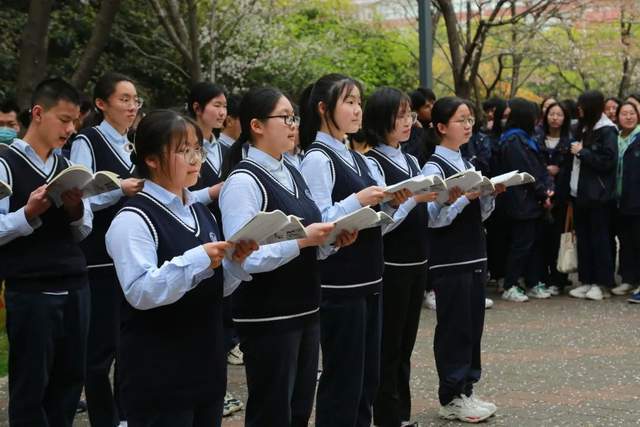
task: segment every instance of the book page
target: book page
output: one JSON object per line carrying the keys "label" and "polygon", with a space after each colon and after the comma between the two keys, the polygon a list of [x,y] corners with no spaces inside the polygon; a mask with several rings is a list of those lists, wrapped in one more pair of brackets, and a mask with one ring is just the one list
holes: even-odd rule
{"label": "book page", "polygon": [[79,165],[75,165],[60,172],[49,184],[47,190],[47,194],[53,201],[57,207],[62,206],[61,194],[71,189],[76,188],[82,190],[93,178],[92,174],[84,167]]}
{"label": "book page", "polygon": [[447,190],[446,192],[443,191],[439,193],[437,200],[438,203],[445,203],[449,197],[449,190],[455,187],[459,187],[464,193],[472,189],[482,183],[484,177],[479,172],[472,170],[467,170],[451,176],[445,179]]}
{"label": "book page", "polygon": [[[427,192],[438,191],[431,188],[438,185],[440,189],[443,184],[443,180],[437,175],[427,176],[419,175],[387,187],[384,190],[385,192],[392,193],[405,189],[409,190],[414,194],[421,194]],[[384,202],[391,200],[393,196],[387,196],[382,200]]]}
{"label": "book page", "polygon": [[12,190],[10,186],[6,183],[4,181],[0,181],[0,199],[2,199],[6,197],[8,197],[12,194]]}
{"label": "book page", "polygon": [[333,243],[341,232],[345,230],[349,231],[349,232],[377,226],[380,219],[377,212],[369,207],[363,207],[334,221],[336,227],[329,235],[327,239],[327,243]]}
{"label": "book page", "polygon": [[282,228],[266,238],[260,243],[264,244],[268,244],[275,243],[283,241],[292,240],[302,239],[308,237],[304,226],[301,222],[301,218],[291,215],[287,217],[289,218],[289,223]]}
{"label": "book page", "polygon": [[115,190],[120,189],[120,180],[116,174],[108,171],[99,171],[94,175],[94,179],[90,182],[82,189],[83,193],[83,198],[89,197],[108,192]]}

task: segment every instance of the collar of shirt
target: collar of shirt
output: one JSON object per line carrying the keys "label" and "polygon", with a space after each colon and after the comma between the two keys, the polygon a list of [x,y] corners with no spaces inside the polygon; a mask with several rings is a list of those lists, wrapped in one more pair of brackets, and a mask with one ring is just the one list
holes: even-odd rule
{"label": "collar of shirt", "polygon": [[353,165],[354,161],[350,153],[348,148],[344,142],[339,140],[328,134],[323,132],[317,132],[315,140],[323,143],[331,148],[350,164]]}
{"label": "collar of shirt", "polygon": [[23,140],[15,137],[11,145],[27,156],[28,159],[32,161],[35,165],[39,167],[42,172],[49,174],[53,168],[54,164],[54,156],[51,154],[54,154],[56,150],[54,149],[47,159],[44,162],[31,146],[30,144]]}
{"label": "collar of shirt", "polygon": [[374,148],[392,159],[397,162],[400,159],[405,159],[404,153],[402,151],[400,147],[396,148],[389,145],[383,144],[378,145]]}
{"label": "collar of shirt", "polygon": [[144,192],[152,196],[168,208],[172,212],[182,219],[188,218],[192,218],[192,216],[189,207],[197,201],[189,190],[184,189],[185,202],[184,204],[178,196],[150,180],[145,180],[144,187]]}
{"label": "collar of shirt", "polygon": [[218,140],[219,142],[227,147],[231,147],[235,141],[229,136],[222,132],[221,132],[218,138]]}
{"label": "collar of shirt", "polygon": [[127,138],[127,134],[121,134],[109,123],[104,119],[98,126],[99,130],[103,132],[107,138],[109,142],[119,145],[123,145],[129,142]]}
{"label": "collar of shirt", "polygon": [[435,147],[435,153],[439,155],[457,167],[459,171],[463,171],[467,168],[464,162],[460,151],[455,151],[445,147],[439,145]]}
{"label": "collar of shirt", "polygon": [[273,157],[260,149],[250,146],[248,151],[247,158],[253,160],[264,168],[282,184],[288,186],[286,187],[291,188],[291,179],[284,163],[284,156],[279,160]]}

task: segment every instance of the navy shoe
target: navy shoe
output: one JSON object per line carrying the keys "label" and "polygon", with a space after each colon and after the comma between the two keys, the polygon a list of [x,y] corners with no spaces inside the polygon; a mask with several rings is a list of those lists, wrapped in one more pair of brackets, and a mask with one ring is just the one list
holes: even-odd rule
{"label": "navy shoe", "polygon": [[630,303],[640,303],[640,291],[638,291],[634,293],[626,300]]}

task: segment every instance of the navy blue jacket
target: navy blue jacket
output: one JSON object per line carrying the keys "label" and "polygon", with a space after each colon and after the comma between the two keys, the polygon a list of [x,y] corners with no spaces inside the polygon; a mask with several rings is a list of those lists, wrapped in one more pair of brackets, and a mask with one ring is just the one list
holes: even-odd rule
{"label": "navy blue jacket", "polygon": [[623,159],[622,189],[619,200],[619,208],[621,213],[625,215],[640,215],[640,135],[638,135],[628,147],[624,154]]}

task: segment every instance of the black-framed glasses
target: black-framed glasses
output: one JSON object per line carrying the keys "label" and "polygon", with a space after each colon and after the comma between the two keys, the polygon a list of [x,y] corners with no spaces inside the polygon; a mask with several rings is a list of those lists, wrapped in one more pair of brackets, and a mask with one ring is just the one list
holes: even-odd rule
{"label": "black-framed glasses", "polygon": [[300,120],[301,120],[300,116],[294,115],[271,115],[273,116],[269,116],[265,117],[265,119],[276,118],[282,118],[284,122],[285,125],[290,126],[299,126],[300,124]]}

